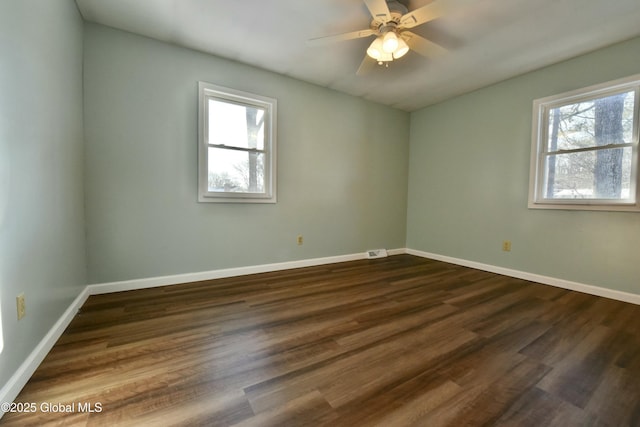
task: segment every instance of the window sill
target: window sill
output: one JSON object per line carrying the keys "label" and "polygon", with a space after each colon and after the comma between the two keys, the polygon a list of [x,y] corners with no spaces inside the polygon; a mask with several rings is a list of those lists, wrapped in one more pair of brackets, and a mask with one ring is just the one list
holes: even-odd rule
{"label": "window sill", "polygon": [[555,203],[533,202],[529,202],[528,207],[530,209],[562,210],[600,211],[621,212],[640,212],[640,206],[637,204],[601,204],[592,203],[594,204],[586,203]]}
{"label": "window sill", "polygon": [[200,195],[198,198],[198,202],[203,203],[231,203],[254,204],[273,204],[277,203],[276,197],[238,197],[216,196],[206,196]]}

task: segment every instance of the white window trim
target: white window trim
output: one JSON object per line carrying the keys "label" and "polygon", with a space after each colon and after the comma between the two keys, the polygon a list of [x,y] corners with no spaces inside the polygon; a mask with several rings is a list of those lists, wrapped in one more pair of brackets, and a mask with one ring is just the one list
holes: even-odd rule
{"label": "white window trim", "polygon": [[[198,104],[198,202],[228,203],[277,203],[276,190],[276,145],[277,101],[276,99],[224,87],[201,81],[198,84],[199,93]],[[211,97],[245,105],[250,105],[265,109],[265,193],[248,193],[214,192],[208,191],[208,158],[207,123],[208,101]]]}
{"label": "white window trim", "polygon": [[[533,105],[531,154],[528,208],[533,209],[593,210],[602,211],[625,211],[640,212],[640,174],[638,170],[639,145],[638,140],[639,136],[640,86],[640,74],[631,76],[547,97],[534,100]],[[544,177],[544,158],[543,154],[547,135],[548,111],[554,107],[584,100],[631,90],[635,90],[635,108],[634,113],[636,125],[633,130],[632,141],[632,177],[635,176],[635,181],[631,182],[630,194],[635,194],[635,202],[595,199],[550,199],[542,197],[542,192]]]}

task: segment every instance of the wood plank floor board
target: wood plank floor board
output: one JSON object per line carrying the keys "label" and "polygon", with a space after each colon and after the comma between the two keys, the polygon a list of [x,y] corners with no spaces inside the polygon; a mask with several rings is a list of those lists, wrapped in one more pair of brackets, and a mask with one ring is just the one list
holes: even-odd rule
{"label": "wood plank floor board", "polygon": [[609,329],[603,326],[596,326],[584,338],[574,346],[569,354],[561,361],[555,364],[556,369],[542,380],[538,386],[549,393],[556,394],[578,407],[584,408],[602,379],[605,369],[612,364],[621,349],[620,345],[615,345],[616,338]]}
{"label": "wood plank floor board", "polygon": [[593,426],[598,425],[597,416],[593,416],[561,399],[551,395],[536,387],[532,387],[520,396],[518,400],[513,403],[506,412],[501,415],[494,423],[495,426],[506,427],[574,426]]}
{"label": "wood plank floor board", "polygon": [[[608,418],[611,425],[640,425],[640,401],[637,397],[640,393],[640,372],[636,371],[635,372],[614,366],[608,366],[603,374],[597,388],[593,391],[589,400],[585,407],[586,412],[595,416],[606,411],[611,415]],[[630,407],[635,409],[628,410]],[[614,394],[611,390],[615,390]]]}
{"label": "wood plank floor board", "polygon": [[[405,254],[376,260],[364,260],[101,295],[90,297],[15,401],[20,402],[75,404],[72,412],[6,413],[0,425],[17,426],[349,426],[640,426],[640,307]],[[102,405],[100,413],[78,410],[78,404]]]}

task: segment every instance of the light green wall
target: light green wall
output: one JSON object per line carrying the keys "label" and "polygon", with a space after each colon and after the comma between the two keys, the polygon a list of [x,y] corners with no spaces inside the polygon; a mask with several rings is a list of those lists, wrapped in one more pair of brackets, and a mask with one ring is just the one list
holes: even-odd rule
{"label": "light green wall", "polygon": [[[0,5],[0,296],[5,346],[0,356],[0,386],[1,388],[86,285],[84,235],[83,181],[82,70],[82,48],[83,24],[73,0],[1,0]],[[25,293],[27,315],[19,323],[16,319],[15,296]]]}
{"label": "light green wall", "polygon": [[[532,101],[538,98],[611,80],[640,72],[640,39],[634,39],[485,88],[415,112],[411,114],[409,192],[407,232],[407,246],[413,249],[634,293],[640,293],[640,213],[535,210],[527,209],[531,136]],[[512,240],[512,253],[501,252],[501,241]]]}
{"label": "light green wall", "polygon": [[[90,284],[362,252],[368,249],[405,247],[409,124],[409,114],[241,64],[93,24],[86,24],[84,90],[86,142],[86,195]],[[278,203],[274,205],[197,203],[197,82],[201,80],[278,99]],[[296,246],[296,235],[304,235],[304,246]]]}

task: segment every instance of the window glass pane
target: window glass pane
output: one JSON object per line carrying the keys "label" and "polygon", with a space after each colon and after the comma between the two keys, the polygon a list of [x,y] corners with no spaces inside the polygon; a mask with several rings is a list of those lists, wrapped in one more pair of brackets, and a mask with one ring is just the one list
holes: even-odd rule
{"label": "window glass pane", "polygon": [[551,199],[602,199],[621,200],[630,198],[632,151],[631,147],[598,150],[546,156],[544,197]]}
{"label": "window glass pane", "polygon": [[208,144],[224,145],[245,148],[252,148],[264,150],[264,134],[265,130],[264,126],[265,110],[258,107],[241,105],[210,98],[208,101]]}
{"label": "window glass pane", "polygon": [[265,193],[265,179],[264,174],[265,154],[218,148],[208,147],[208,191],[213,192],[230,192]]}
{"label": "window glass pane", "polygon": [[547,148],[550,153],[558,150],[567,150],[614,144],[628,143],[632,142],[635,96],[634,90],[624,93],[612,95],[549,109],[547,141]]}

